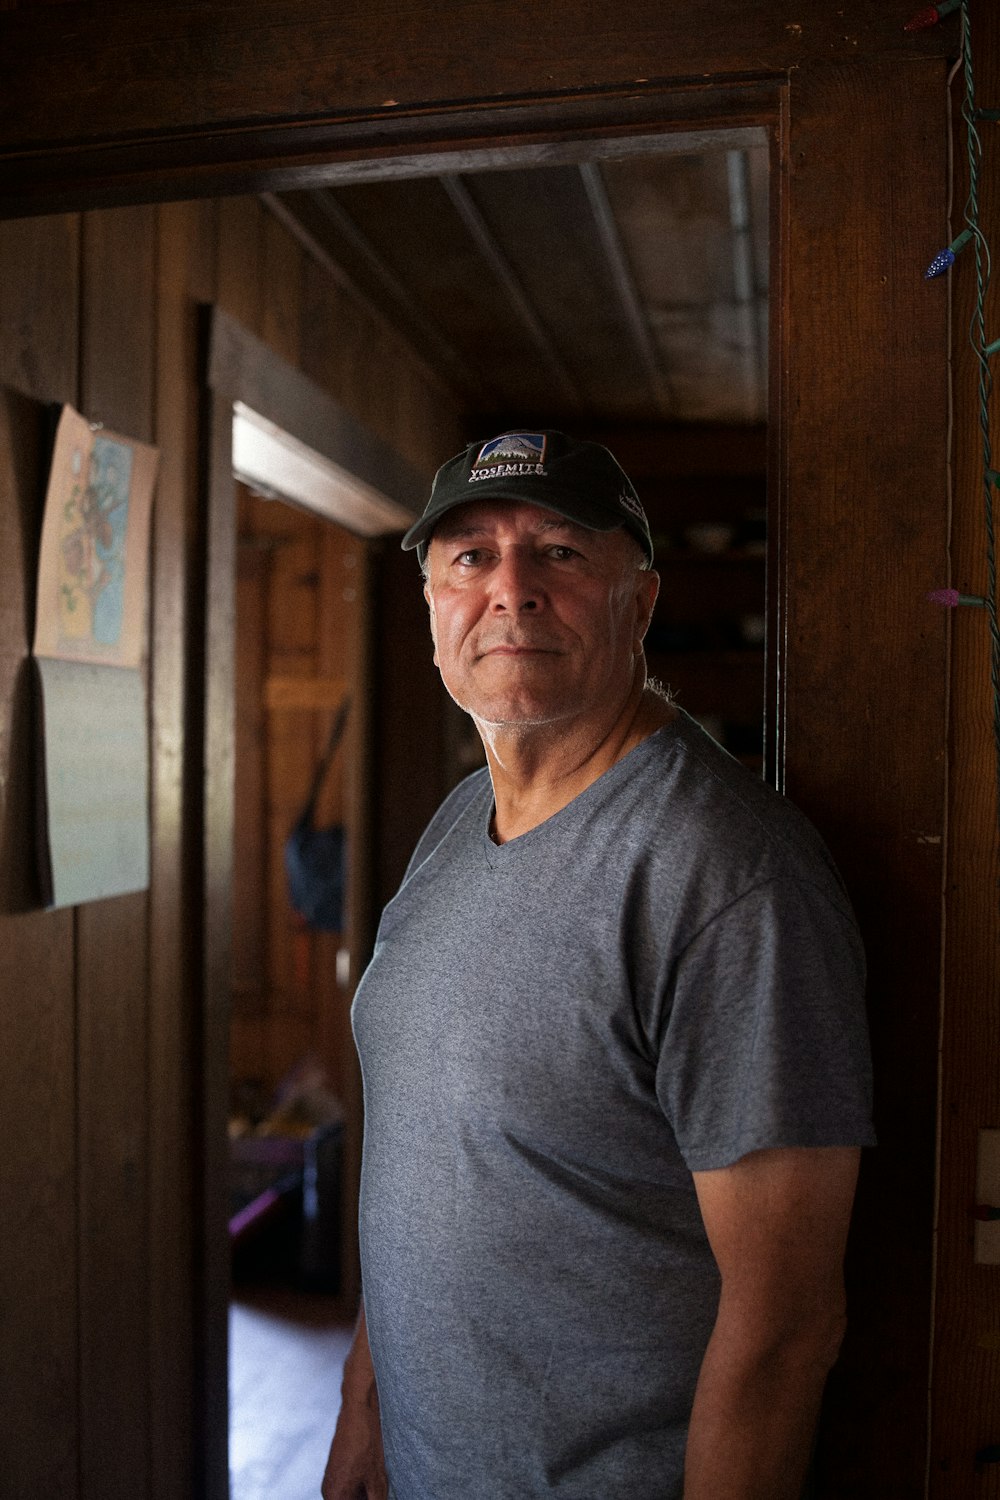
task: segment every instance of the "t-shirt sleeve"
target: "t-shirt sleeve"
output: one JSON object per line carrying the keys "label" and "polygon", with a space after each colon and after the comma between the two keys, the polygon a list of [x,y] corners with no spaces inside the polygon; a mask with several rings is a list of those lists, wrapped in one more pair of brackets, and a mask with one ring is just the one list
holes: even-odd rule
{"label": "t-shirt sleeve", "polygon": [[724,1167],[755,1150],[779,1147],[812,1147],[874,1144],[871,1120],[871,1069],[864,1009],[864,959],[859,936],[851,916],[815,885],[783,877],[758,885],[713,917],[686,946],[668,978],[656,1079],[657,1095],[690,1171]]}

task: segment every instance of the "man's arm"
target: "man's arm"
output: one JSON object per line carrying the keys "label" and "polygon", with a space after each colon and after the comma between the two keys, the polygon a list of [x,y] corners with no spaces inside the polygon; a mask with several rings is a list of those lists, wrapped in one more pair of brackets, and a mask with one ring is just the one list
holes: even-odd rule
{"label": "man's arm", "polygon": [[709,1241],[721,1272],[722,1288],[716,1324],[701,1367],[688,1436],[683,1500],[799,1500],[824,1383],[839,1348],[845,1323],[842,1263],[860,1153],[850,1148],[766,1150],[752,1154],[728,1168],[693,1174]]}
{"label": "man's arm", "polygon": [[342,1387],[342,1403],[322,1484],[322,1500],[387,1500],[388,1488],[384,1459],[376,1383],[368,1341],[364,1306],[362,1302],[354,1339],[345,1363]]}

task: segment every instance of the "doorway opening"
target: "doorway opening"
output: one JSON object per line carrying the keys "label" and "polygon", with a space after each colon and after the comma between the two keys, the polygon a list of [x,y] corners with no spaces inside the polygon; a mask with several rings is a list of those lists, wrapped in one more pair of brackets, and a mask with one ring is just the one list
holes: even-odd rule
{"label": "doorway opening", "polygon": [[[303,1494],[316,1491],[304,1394],[315,1384],[316,1415],[326,1416],[328,1381],[335,1390],[349,1334],[343,1292],[354,1274],[342,1200],[351,1198],[344,1158],[356,1154],[357,1082],[349,1036],[349,996],[366,927],[365,854],[370,799],[367,735],[370,538],[405,524],[408,512],[391,496],[393,461],[312,388],[235,325],[216,315],[213,328],[213,373],[229,365],[228,384],[288,423],[287,429],[242,400],[218,401],[214,419],[230,437],[235,532],[233,861],[228,986],[229,1103],[227,1196],[232,1302],[230,1474],[233,1494],[273,1494],[300,1483]],[[283,1331],[293,1327],[311,1355],[306,1366],[282,1362]],[[294,829],[301,829],[299,884],[290,881],[285,854]],[[302,440],[319,430],[323,452]],[[284,398],[267,395],[273,382],[285,388]],[[317,840],[324,859],[313,867]],[[278,1433],[287,1448],[274,1453]]]}
{"label": "doorway opening", "polygon": [[[267,208],[340,288],[399,329],[454,402],[464,442],[520,427],[557,426],[607,442],[634,481],[649,515],[663,587],[647,643],[650,669],[728,750],[759,771],[764,767],[767,391],[769,222],[769,145],[764,129],[552,146],[543,165],[496,164],[455,174],[405,176],[264,198]],[[309,570],[295,540],[242,497],[238,586],[248,598],[243,572],[270,572],[276,589],[275,619],[299,650],[313,605],[295,603]],[[275,1030],[238,1014],[244,1004],[260,1004],[251,987],[233,1010],[245,1077],[263,1076],[270,1090],[294,1079],[305,1058],[302,1026],[291,1017],[279,1048]],[[352,1046],[346,1018],[353,976],[343,984],[333,948],[310,973],[312,1007],[336,994],[338,1019],[329,1041],[334,1080]],[[479,761],[479,739],[462,722],[449,718],[446,777],[452,783]],[[323,737],[293,733],[296,773],[282,781],[303,791]],[[301,1339],[286,1285],[275,1292],[292,1346]],[[285,907],[266,921],[292,922],[281,882],[267,881],[268,901]],[[294,972],[297,936],[290,926],[276,949]],[[234,1385],[233,1431],[255,1422]],[[391,822],[402,787],[380,789],[383,817]],[[238,843],[237,861],[246,876],[260,863]],[[237,788],[247,758],[245,725],[237,744]],[[273,850],[293,807],[287,805],[269,835]],[[234,1473],[234,1500],[257,1500],[252,1486],[240,1488]],[[332,1308],[343,1316],[343,1284],[334,1280]],[[273,1039],[266,1067],[257,1062],[265,1033]],[[372,566],[395,571],[390,547]],[[327,1408],[327,1441],[336,1414]],[[302,1279],[294,1264],[285,1279]]]}
{"label": "doorway opening", "polygon": [[232,1281],[230,1312],[230,1480],[232,1497],[317,1493],[330,1390],[336,1391],[351,1329],[340,1298],[345,1103],[353,1098],[346,989],[350,982],[355,933],[344,902],[317,931],[293,908],[285,876],[283,849],[337,723],[344,733],[320,779],[314,817],[316,827],[343,829],[350,846],[354,809],[365,792],[350,704],[359,695],[364,653],[365,541],[342,526],[239,485],[237,499],[235,832],[230,1000],[229,1215]]}

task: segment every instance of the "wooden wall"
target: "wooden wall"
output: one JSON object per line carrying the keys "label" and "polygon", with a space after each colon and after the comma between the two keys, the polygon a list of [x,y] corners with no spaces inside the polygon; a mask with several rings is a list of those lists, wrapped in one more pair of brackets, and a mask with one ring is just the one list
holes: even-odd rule
{"label": "wooden wall", "polygon": [[[1000,1443],[1000,1266],[974,1264],[972,1206],[976,1201],[976,1163],[979,1131],[1000,1128],[1000,845],[987,616],[983,610],[956,610],[950,626],[950,681],[948,850],[944,902],[943,1024],[939,1110],[940,1162],[929,1494],[933,1500],[1000,1500],[1000,1462],[977,1467],[976,1454]],[[952,273],[955,421],[950,584],[964,592],[982,596],[987,592],[985,505],[978,393],[979,367],[967,339],[974,310],[975,268],[971,252],[958,260]],[[996,108],[1000,99],[1000,14],[994,4],[972,6],[974,72],[979,105]],[[983,150],[980,187],[981,219],[995,258],[1000,242],[1000,125],[981,123]],[[965,132],[955,109],[955,226],[939,235],[942,245],[962,227],[961,209],[968,187]],[[999,336],[1000,302],[995,281],[987,303],[987,341]],[[1000,462],[1000,400],[991,401],[993,466]],[[956,106],[961,95],[961,76],[956,83]],[[997,491],[992,506],[1000,524]]]}
{"label": "wooden wall", "polygon": [[[528,34],[502,0],[440,8],[257,3],[234,17],[227,0],[186,8],[116,6],[113,48],[105,3],[59,5],[57,29],[23,6],[0,25],[10,84],[0,97],[4,200],[19,210],[193,194],[209,182],[273,187],[324,181],[354,156],[453,147],[664,118],[699,119],[737,79],[781,88],[781,206],[773,239],[783,267],[774,298],[772,407],[781,552],[782,748],[790,785],[830,838],[861,904],[870,944],[883,1143],[867,1173],[858,1226],[853,1333],[830,1433],[825,1494],[910,1498],[929,1493],[952,1500],[1000,1494],[997,1466],[976,1472],[976,1449],[996,1441],[1000,1273],[972,1266],[970,1216],[978,1129],[1000,1126],[995,801],[984,635],[979,615],[961,614],[947,632],[922,599],[951,564],[956,586],[982,592],[982,510],[971,425],[974,373],[965,351],[969,273],[963,261],[953,276],[960,425],[952,513],[947,504],[944,286],[920,282],[925,261],[948,238],[944,70],[957,45],[957,21],[905,38],[916,0],[874,7],[864,1],[718,0],[697,9],[633,0],[613,15],[565,0],[540,9]],[[152,393],[142,359],[125,387],[113,365],[123,340],[97,333],[87,305],[101,294],[89,269],[102,234],[76,217],[0,230],[4,382],[38,399],[100,399],[168,447],[159,514],[153,667],[157,870],[151,901],[128,921],[23,912],[27,712],[23,661],[28,628],[37,441],[22,401],[3,404],[2,525],[11,579],[0,596],[0,683],[4,824],[0,1109],[11,1148],[0,1165],[11,1227],[0,1262],[15,1317],[5,1325],[3,1384],[14,1396],[13,1494],[174,1494],[186,1461],[186,1280],[170,1280],[183,1244],[184,1091],[173,1063],[186,1041],[176,997],[185,962],[177,937],[184,873],[184,615],[191,542],[194,446],[190,297],[214,295],[384,432],[399,427],[415,461],[434,414],[406,418],[341,352],[336,299],[315,297],[316,274],[302,266],[283,308],[272,290],[272,267],[291,255],[249,206],[129,210],[104,230],[119,280],[106,316],[125,333],[151,281],[159,313]],[[99,1258],[109,1242],[97,1219],[116,1214],[154,1289],[113,1380],[147,1378],[146,1421],[113,1452],[98,1427],[118,1432],[141,1404],[76,1357],[109,1282]],[[149,1027],[122,1055],[154,1084],[138,1128],[118,1100],[101,1106],[102,1062],[84,1050],[115,1044],[144,994]],[[1000,103],[996,6],[972,0],[982,103]],[[996,126],[986,125],[984,203],[997,221]],[[385,602],[404,623],[414,607],[388,584]],[[149,959],[148,989],[137,993],[135,966]]]}
{"label": "wooden wall", "polygon": [[[312,1058],[342,1100],[352,1091],[348,1074],[354,1063],[348,1016],[349,986],[336,983],[337,948],[351,952],[350,909],[345,901],[343,929],[338,934],[310,931],[289,904],[283,857],[284,841],[304,802],[341,701],[349,695],[357,702],[365,695],[366,543],[339,527],[287,505],[254,496],[240,486],[237,544],[236,739],[230,1069],[234,1083],[257,1084],[265,1102],[298,1064]],[[317,826],[344,825],[351,851],[357,838],[350,809],[360,781],[369,789],[371,773],[358,762],[355,712],[348,719],[343,739],[326,778],[316,812]],[[355,972],[364,955],[356,954],[350,972]]]}
{"label": "wooden wall", "polygon": [[[200,797],[200,754],[188,737],[201,648],[193,623],[199,616],[197,302],[214,301],[238,318],[428,474],[456,443],[453,412],[407,351],[313,264],[257,200],[130,208],[0,224],[0,547],[0,1090],[0,1192],[7,1228],[0,1244],[0,1387],[5,1393],[3,1496],[13,1500],[61,1494],[81,1500],[179,1500],[196,1492],[197,1202],[191,1146],[195,1129],[198,916],[187,893],[197,889],[198,848],[192,846],[191,810]],[[30,871],[32,756],[29,646],[43,476],[43,408],[64,401],[120,431],[159,444],[162,454],[151,557],[150,653],[152,880],[149,892],[53,913],[40,912]]]}

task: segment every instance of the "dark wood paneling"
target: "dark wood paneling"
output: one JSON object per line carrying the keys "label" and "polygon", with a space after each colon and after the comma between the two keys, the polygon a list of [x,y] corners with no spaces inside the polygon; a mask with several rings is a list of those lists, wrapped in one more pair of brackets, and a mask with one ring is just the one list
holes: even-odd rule
{"label": "dark wood paneling", "polygon": [[[315,4],[277,7],[242,9],[214,0],[205,7],[163,11],[88,3],[3,21],[6,139],[48,136],[52,149],[3,164],[0,188],[36,204],[59,192],[74,204],[117,191],[163,197],[185,170],[193,192],[214,181],[259,180],[238,159],[249,149],[272,160],[310,154],[319,181],[332,135],[334,153],[382,154],[389,173],[396,142],[422,139],[427,147],[530,129],[541,135],[576,123],[601,131],[674,108],[630,90],[600,107],[585,99],[521,113],[497,92],[548,91],[651,74],[796,68],[793,133],[785,160],[793,197],[779,298],[789,385],[782,398],[786,491],[788,587],[780,618],[788,623],[788,785],[831,837],[872,936],[876,1045],[880,1067],[882,1162],[866,1173],[856,1257],[855,1324],[829,1416],[825,1493],[908,1497],[922,1492],[929,1281],[936,915],[929,895],[938,879],[939,837],[941,624],[925,623],[921,594],[942,572],[943,391],[937,387],[944,301],[922,283],[928,204],[943,203],[943,70],[916,60],[955,46],[955,19],[918,39],[900,35],[911,7],[715,5],[708,12],[649,4],[630,6],[610,27],[599,12],[548,6],[532,28],[509,26],[510,13],[487,3],[393,15],[394,81],[426,98],[479,98],[475,111],[404,120],[389,106],[379,124],[323,126],[331,108],[381,106],[385,92],[385,11],[333,15]],[[383,650],[397,674],[384,699],[384,722],[427,728],[382,773],[401,822],[417,832],[436,799],[444,746],[428,706],[435,676],[421,650],[422,608],[412,560],[388,552]],[[210,997],[220,993],[228,851],[227,681],[210,671],[205,762],[210,809],[207,837]],[[387,438],[397,426],[424,462],[434,447],[426,402],[365,392],[343,325],[327,313],[302,333],[308,356]],[[224,1495],[225,1354],[217,1301],[204,1296],[207,1393],[203,1438],[212,1455],[208,1494]],[[222,1141],[224,1026],[211,1000],[199,1046],[209,1062],[198,1082],[206,1138]],[[225,1284],[220,1160],[213,1145],[200,1163],[208,1180],[204,1274],[217,1290]],[[48,973],[34,947],[65,938],[59,919],[2,951],[5,974]],[[34,1427],[39,1454],[17,1454],[29,1494],[69,1491],[52,1473],[52,1436]],[[231,630],[226,611],[224,544],[214,537],[208,620]],[[982,956],[955,973],[956,1002],[973,992],[993,1001]],[[394,829],[382,856],[390,890],[413,840]],[[973,785],[955,797],[971,839],[984,808]],[[109,142],[96,180],[97,153],[63,149],[90,131]],[[696,87],[684,96],[676,117],[722,105]],[[65,1032],[58,1002],[48,1050],[58,1078]],[[982,773],[984,744],[967,725],[958,744]],[[986,852],[963,879],[993,894]],[[983,1018],[971,1019],[956,1065],[976,1049]],[[984,942],[986,917],[958,931],[970,947]],[[21,1348],[34,1328],[51,1328],[38,1308],[22,1322]],[[972,701],[978,658],[955,681]],[[57,1190],[61,1144],[42,1165]],[[950,1356],[958,1405],[963,1378],[957,1343]],[[877,53],[900,64],[870,71],[859,60]],[[842,70],[823,74],[815,59],[853,59]],[[59,350],[64,333],[49,327],[39,344]],[[216,479],[228,478],[228,454],[216,453]],[[13,357],[24,387],[26,339]],[[148,132],[148,141],[116,146],[130,131]],[[163,141],[187,122],[195,134]],[[185,815],[198,823],[194,790]],[[53,967],[54,990],[69,971]],[[81,73],[97,87],[78,92]],[[157,159],[176,175],[156,176]]]}
{"label": "dark wood paneling", "polygon": [[202,412],[207,443],[199,550],[197,633],[203,646],[199,675],[200,704],[190,723],[197,723],[202,749],[199,810],[202,936],[201,998],[196,1048],[199,1064],[196,1106],[199,1150],[198,1169],[201,1191],[196,1317],[200,1328],[196,1386],[199,1500],[228,1500],[228,1355],[227,1312],[229,1288],[227,1107],[228,1103],[228,1049],[235,738],[234,685],[236,511],[232,461],[232,399],[211,393]]}
{"label": "dark wood paneling", "polygon": [[[4,1288],[0,1330],[0,1388],[4,1390],[3,1488],[11,1500],[31,1500],[38,1495],[75,1495],[78,1465],[75,1085],[72,912],[38,912],[33,839],[34,746],[30,646],[47,448],[38,404],[0,389],[0,553],[5,561],[0,607],[0,1078],[0,1202],[4,1207],[4,1231],[0,1239],[0,1282]],[[48,255],[36,266],[6,259],[0,249],[0,284],[8,275],[28,304],[27,284],[33,284],[39,322],[56,319],[58,303],[47,288]],[[55,364],[35,372],[53,395],[72,394],[73,374]],[[53,237],[59,243],[63,226],[54,226]]]}
{"label": "dark wood paneling", "polygon": [[[517,384],[517,371],[525,388],[525,410],[543,406],[545,387],[552,388],[552,373],[539,359],[537,350],[496,276],[484,267],[479,251],[442,184],[436,182],[400,181],[342,187],[331,194],[335,206],[358,228],[374,254],[376,272],[365,280],[363,264],[354,277],[377,297],[380,290],[378,268],[386,267],[390,289],[398,288],[403,301],[402,327],[425,352],[475,350],[473,360],[463,359],[465,389],[473,390],[478,406],[497,404],[498,392]],[[428,332],[416,326],[411,307],[426,321]]]}
{"label": "dark wood paneling", "polygon": [[[338,445],[362,477],[367,473],[395,499],[419,513],[423,509],[432,476],[439,464],[467,441],[454,402],[427,379],[423,360],[416,356],[402,337],[331,281],[315,262],[306,263],[303,292],[301,367],[304,374],[343,407],[353,421],[336,425]],[[301,403],[297,420],[310,415],[308,405]],[[391,372],[392,378],[372,378],[372,371]],[[319,439],[304,438],[324,451]],[[277,414],[273,419],[287,426]]]}
{"label": "dark wood paneling", "polygon": [[769,487],[766,511],[766,552],[767,635],[765,643],[764,778],[779,789],[783,783],[785,760],[785,681],[777,667],[785,638],[785,524],[787,516],[786,495],[785,437],[791,417],[788,401],[788,384],[791,373],[786,359],[774,356],[782,347],[788,312],[785,285],[789,281],[791,221],[794,207],[790,193],[779,188],[785,180],[789,133],[789,98],[786,90],[779,128],[771,134],[769,149],[768,423],[764,439]]}
{"label": "dark wood paneling", "polygon": [[371,545],[326,527],[322,540],[319,665],[323,674],[342,675],[351,683],[352,705],[342,764],[344,807],[349,833],[350,878],[346,906],[346,931],[341,941],[350,956],[347,979],[337,973],[335,938],[319,936],[316,949],[316,978],[321,1050],[345,1110],[340,1198],[340,1295],[352,1311],[362,1291],[357,1226],[363,1127],[363,1104],[360,1069],[351,1029],[350,1007],[357,981],[370,956],[374,936],[372,824],[377,787],[373,772],[372,708],[373,688]]}
{"label": "dark wood paneling", "polygon": [[[341,1294],[346,1304],[356,1302],[359,1289],[356,1225],[362,1118],[359,1075],[349,1016],[354,981],[371,948],[370,747],[368,725],[369,672],[365,640],[368,609],[365,544],[341,528],[280,503],[266,502],[241,490],[236,679],[236,811],[233,928],[233,1016],[230,1053],[234,1081],[260,1081],[268,1097],[308,1057],[321,1063],[328,1083],[344,1104],[345,1128],[342,1165]],[[345,738],[325,778],[316,811],[316,825],[345,824],[350,867],[342,933],[311,932],[303,927],[290,908],[283,858],[284,842],[306,795],[332,724],[333,711],[264,707],[267,678],[339,684],[353,699]],[[350,977],[337,978],[339,949],[351,955]]]}
{"label": "dark wood paneling", "polygon": [[304,253],[282,223],[262,208],[261,223],[263,273],[261,335],[269,347],[281,358],[295,366],[299,356]]}
{"label": "dark wood paneling", "polygon": [[44,220],[0,223],[0,261],[5,269],[0,281],[0,381],[44,402],[75,400],[77,370],[80,221],[77,215]]}
{"label": "dark wood paneling", "polygon": [[[242,300],[239,281],[225,259],[220,258],[220,288],[229,288],[213,323],[209,377],[214,389],[224,391],[309,446],[417,514],[422,507],[424,484],[422,477],[387,441],[381,441],[358,416],[359,401],[352,408],[336,399],[294,365],[275,357],[276,351],[227,313]],[[306,295],[301,316],[307,320],[312,314],[323,318],[333,346],[325,351],[325,368],[348,378],[352,386],[365,392],[369,402],[399,400],[404,381],[373,381],[371,372],[379,351],[363,341],[365,331],[352,308],[339,320],[328,280],[320,279],[318,305]],[[265,311],[273,326],[278,317],[273,300],[262,305],[257,317],[262,322]],[[306,287],[312,286],[312,276],[306,275]],[[383,425],[392,433],[391,419]]]}
{"label": "dark wood paneling", "polygon": [[192,752],[186,731],[186,659],[190,580],[197,497],[197,302],[211,295],[213,213],[207,205],[166,206],[157,213],[156,440],[161,454],[153,521],[151,567],[152,599],[150,657],[151,789],[151,887],[149,911],[149,1154],[148,1177],[149,1247],[150,1493],[154,1500],[171,1500],[192,1491],[194,1417],[192,1409],[195,1328],[193,1285],[195,1170],[193,1111],[195,1018],[190,885],[188,879],[190,813],[185,792],[185,765]]}
{"label": "dark wood paneling", "polygon": [[[77,908],[77,961],[80,1236],[79,1243],[82,1500],[123,1500],[145,1492],[149,1477],[148,1257],[148,952],[147,895],[142,892]],[[88,418],[145,441],[153,437],[155,210],[129,209],[87,217],[83,229],[81,409]]]}
{"label": "dark wood paneling", "polygon": [[262,318],[264,287],[264,261],[262,237],[263,208],[255,198],[242,197],[222,200],[216,204],[217,236],[216,298],[219,307],[250,332],[259,335]]}
{"label": "dark wood paneling", "polygon": [[[327,190],[317,190],[287,194],[263,193],[260,199],[304,249],[310,269],[320,268],[341,293],[350,298],[358,312],[378,326],[384,326],[394,340],[404,331],[415,363],[419,362],[422,378],[452,401],[467,379],[467,370],[452,350],[428,333],[429,325],[419,318],[416,328],[406,326],[406,312],[413,312],[403,288],[388,286],[384,273],[376,278],[377,284],[372,296],[361,290],[357,274],[370,281],[370,259],[354,232],[345,236],[343,218],[333,210],[333,198]],[[388,290],[392,304],[391,317],[379,304]],[[331,211],[338,224],[331,223]]]}
{"label": "dark wood paneling", "polygon": [[[928,1312],[931,1292],[946,691],[944,625],[923,596],[945,565],[946,306],[930,298],[920,275],[928,233],[927,206],[941,190],[946,171],[944,65],[932,62],[905,67],[815,68],[792,79],[787,165],[791,210],[781,271],[781,359],[789,391],[781,436],[787,467],[774,500],[783,512],[785,560],[781,602],[786,633],[780,668],[787,696],[785,783],[788,794],[812,816],[830,843],[856,904],[867,942],[880,1147],[865,1160],[853,1245],[851,1325],[840,1372],[833,1383],[821,1472],[823,1496],[871,1495],[902,1500],[923,1493],[926,1457]],[[873,223],[873,206],[891,202],[891,225]]]}
{"label": "dark wood paneling", "polygon": [[[0,1386],[8,1395],[9,1430],[3,1444],[6,1483],[14,1500],[31,1500],[37,1494],[75,1494],[79,1461],[76,1244],[76,1119],[73,913],[37,911],[32,815],[35,757],[30,650],[47,451],[41,410],[33,401],[0,393],[0,551],[5,561],[0,603],[0,979],[0,1124],[5,1147],[0,1160],[0,1199],[8,1216],[0,1246],[0,1280],[5,1288],[0,1360]],[[30,225],[0,225],[0,378],[44,403],[76,400],[79,219],[71,218]]]}
{"label": "dark wood paneling", "polygon": [[[651,79],[689,80],[747,74],[780,74],[814,60],[852,60],[878,54],[904,59],[954,45],[954,30],[904,37],[905,6],[874,7],[850,0],[835,11],[824,5],[719,0],[699,12],[696,26],[687,7],[635,0],[622,10],[582,12],[574,0],[552,0],[524,27],[522,15],[502,0],[435,6],[424,1],[393,9],[391,53],[387,53],[386,18],[383,10],[353,0],[332,11],[317,0],[261,0],[250,10],[230,0],[205,0],[195,8],[138,8],[124,0],[83,0],[62,9],[58,28],[30,12],[2,17],[0,50],[9,61],[0,120],[0,136],[10,142],[38,145],[57,139],[79,142],[129,138],[150,131],[190,134],[248,122],[316,121],[374,111],[390,121],[395,110],[450,100],[514,98],[553,92],[635,86]],[[66,86],[82,74],[89,80],[86,90]]]}
{"label": "dark wood paneling", "polygon": [[[1000,1267],[974,1264],[970,1207],[976,1200],[976,1165],[979,1130],[1000,1128],[1000,880],[995,748],[991,731],[992,701],[986,612],[960,608],[951,619],[952,695],[948,875],[945,891],[945,1002],[942,1046],[941,1159],[930,1493],[934,1500],[1000,1500],[1000,1467],[993,1465],[975,1474],[976,1451],[1000,1442],[1000,1340]],[[954,269],[955,455],[951,583],[965,593],[985,595],[988,585],[978,390],[979,367],[967,340],[974,309],[976,273],[971,248]],[[975,77],[979,102],[993,106],[1000,97],[1000,15],[995,5],[972,6]],[[984,124],[980,193],[981,220],[996,253],[996,227],[1000,222],[1000,126]],[[956,118],[956,205],[963,204],[967,190],[964,128]],[[992,403],[993,465],[1000,460],[997,400]],[[995,338],[996,290],[987,300],[987,339]]]}
{"label": "dark wood paneling", "polygon": [[330,273],[354,305],[377,325],[386,325],[392,338],[403,336],[422,364],[423,377],[455,399],[458,390],[482,389],[482,370],[474,370],[437,327],[416,305],[405,285],[340,203],[332,189],[321,189],[277,195],[272,193],[261,195],[270,210],[282,220],[306,250],[311,260]]}
{"label": "dark wood paneling", "polygon": [[[0,1168],[0,1196],[5,1206],[5,1230],[0,1265],[5,1290],[0,1347],[0,1376],[5,1392],[3,1489],[11,1500],[30,1500],[39,1495],[76,1495],[79,1446],[77,1417],[78,1377],[76,1354],[74,1063],[71,1028],[72,915],[37,913],[3,917],[3,1004],[0,1022],[0,1122],[6,1143]],[[16,970],[17,983],[6,980]]]}
{"label": "dark wood paneling", "polygon": [[[283,842],[308,791],[316,763],[319,724],[314,709],[294,708],[268,714],[266,767],[267,857],[271,896],[260,912],[268,927],[268,975],[270,1008],[288,1020],[293,1012],[312,1012],[308,967],[308,938],[302,946],[286,893],[286,880],[281,853]],[[276,521],[285,520],[286,541],[275,553],[268,581],[266,634],[269,672],[277,676],[311,678],[317,674],[317,629],[319,525],[308,516],[288,513],[286,506],[270,506]],[[269,1061],[272,1082],[277,1083],[295,1060],[296,1038],[290,1025],[284,1041],[279,1027],[271,1036],[276,1053]],[[296,948],[306,962],[296,965]],[[299,966],[307,971],[300,976],[296,971]]]}
{"label": "dark wood paneling", "polygon": [[94,206],[320,187],[331,183],[368,181],[580,160],[587,157],[586,141],[639,133],[648,138],[668,131],[699,132],[755,126],[775,118],[776,86],[750,79],[738,85],[679,84],[666,93],[659,85],[538,101],[475,105],[472,118],[445,107],[436,118],[422,110],[316,125],[235,128],[208,141],[196,135],[151,134],[148,140],[85,147],[56,145],[46,154],[13,151],[0,166],[0,211],[12,216]]}
{"label": "dark wood paneling", "polygon": [[381,544],[377,550],[375,603],[377,667],[375,712],[376,776],[381,798],[376,820],[378,849],[376,899],[379,910],[394,895],[418,839],[448,789],[448,761],[444,723],[444,690],[433,662],[427,611],[415,558],[389,541]]}

